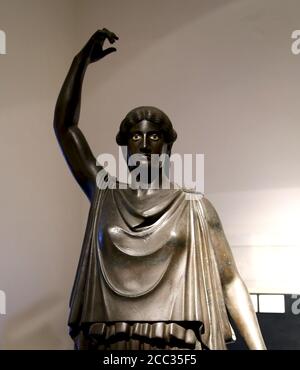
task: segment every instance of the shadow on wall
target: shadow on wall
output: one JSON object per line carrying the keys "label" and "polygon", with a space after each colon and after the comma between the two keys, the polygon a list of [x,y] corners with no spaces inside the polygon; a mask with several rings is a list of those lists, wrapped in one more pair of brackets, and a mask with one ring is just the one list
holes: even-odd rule
{"label": "shadow on wall", "polygon": [[[73,343],[68,334],[66,306],[67,308],[68,306],[65,300],[58,296],[52,295],[54,296],[48,297],[32,306],[22,313],[14,316],[6,320],[3,336],[3,349],[28,350],[39,349],[73,349]],[[61,337],[62,327],[65,327],[65,336]]]}

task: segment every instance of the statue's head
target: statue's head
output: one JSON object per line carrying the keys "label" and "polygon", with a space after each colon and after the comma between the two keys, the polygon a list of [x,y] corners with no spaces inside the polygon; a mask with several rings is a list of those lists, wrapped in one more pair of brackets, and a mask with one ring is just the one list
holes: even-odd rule
{"label": "statue's head", "polygon": [[127,146],[128,158],[134,154],[143,154],[149,163],[152,154],[166,154],[171,155],[171,148],[177,137],[177,135],[168,116],[163,112],[157,108],[149,106],[143,106],[131,110],[126,116],[121,123],[119,131],[116,138],[118,145],[123,146]]}

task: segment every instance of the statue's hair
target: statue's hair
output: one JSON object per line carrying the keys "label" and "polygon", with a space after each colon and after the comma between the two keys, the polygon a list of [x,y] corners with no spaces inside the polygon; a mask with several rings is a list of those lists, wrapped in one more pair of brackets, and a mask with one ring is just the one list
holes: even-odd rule
{"label": "statue's hair", "polygon": [[150,122],[159,126],[159,128],[163,133],[164,139],[166,143],[170,144],[174,143],[177,137],[177,133],[173,128],[173,126],[168,116],[163,112],[159,109],[151,106],[142,106],[136,108],[132,110],[127,114],[123,120],[120,125],[119,131],[116,137],[117,144],[121,146],[125,146],[128,142],[129,132],[130,128],[141,121],[146,120]]}

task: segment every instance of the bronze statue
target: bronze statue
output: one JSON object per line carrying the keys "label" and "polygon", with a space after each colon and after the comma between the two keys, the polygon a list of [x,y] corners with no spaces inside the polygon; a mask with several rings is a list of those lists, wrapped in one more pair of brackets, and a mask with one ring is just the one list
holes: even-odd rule
{"label": "bronze statue", "polygon": [[[266,349],[248,292],[237,270],[219,218],[212,204],[203,196],[192,197],[186,201],[188,191],[172,186],[165,190],[160,179],[158,188],[117,188],[102,187],[101,182],[109,181],[109,175],[98,177],[100,169],[83,135],[78,126],[82,85],[85,73],[89,64],[97,61],[117,50],[113,47],[102,49],[106,39],[112,44],[119,38],[113,33],[105,29],[96,32],[74,59],[57,100],[54,121],[55,132],[67,162],[75,178],[91,202],[87,226],[78,268],[70,302],[69,328],[77,349],[150,349],[155,348],[226,349],[226,343],[232,340],[233,334],[227,315],[228,311],[250,349]],[[146,168],[152,168],[151,155],[165,153],[169,155],[177,136],[167,115],[155,107],[138,107],[127,114],[121,125],[116,139],[118,144],[128,146],[128,160],[131,155],[140,154]],[[159,163],[159,178],[168,181]]]}

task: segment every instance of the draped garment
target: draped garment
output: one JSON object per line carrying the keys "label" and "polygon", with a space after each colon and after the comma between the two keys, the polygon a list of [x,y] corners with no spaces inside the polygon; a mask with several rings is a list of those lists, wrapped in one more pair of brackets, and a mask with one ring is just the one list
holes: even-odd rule
{"label": "draped garment", "polygon": [[199,323],[201,342],[210,349],[226,349],[226,342],[232,339],[232,331],[226,311],[218,267],[211,238],[203,196],[180,189],[153,189],[142,191],[130,189],[97,189],[91,204],[81,255],[70,301],[70,312],[69,321],[70,333],[73,338],[87,325],[92,325],[98,334],[102,323],[118,322],[126,331],[126,323],[143,323],[139,327],[140,332],[149,330],[151,323],[162,322],[169,323],[184,322]]}

